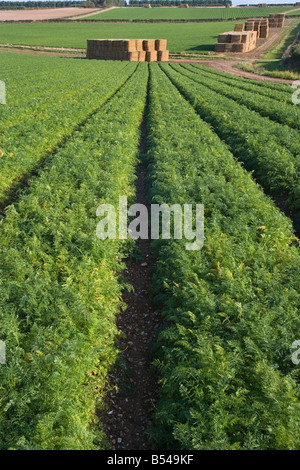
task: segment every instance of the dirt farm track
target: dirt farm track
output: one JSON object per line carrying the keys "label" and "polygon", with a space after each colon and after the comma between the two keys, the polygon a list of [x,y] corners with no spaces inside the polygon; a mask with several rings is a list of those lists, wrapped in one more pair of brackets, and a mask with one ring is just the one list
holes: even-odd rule
{"label": "dirt farm track", "polygon": [[99,11],[99,9],[91,8],[85,8],[71,7],[69,8],[42,9],[28,10],[4,10],[0,11],[0,21],[35,21],[53,19],[58,19],[71,17],[75,16],[84,15],[94,12]]}

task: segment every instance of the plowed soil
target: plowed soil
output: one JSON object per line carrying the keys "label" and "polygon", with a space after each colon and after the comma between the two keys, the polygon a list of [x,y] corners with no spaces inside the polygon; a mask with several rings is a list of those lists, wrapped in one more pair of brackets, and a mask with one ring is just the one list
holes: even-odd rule
{"label": "plowed soil", "polygon": [[0,21],[20,21],[29,20],[35,21],[53,19],[67,18],[73,16],[81,15],[86,15],[89,13],[96,12],[100,9],[90,8],[69,7],[71,8],[40,9],[30,10],[0,10]]}

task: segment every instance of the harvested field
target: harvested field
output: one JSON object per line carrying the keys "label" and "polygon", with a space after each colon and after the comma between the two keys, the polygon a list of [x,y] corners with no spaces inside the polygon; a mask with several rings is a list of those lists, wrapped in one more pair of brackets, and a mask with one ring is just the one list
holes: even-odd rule
{"label": "harvested field", "polygon": [[72,7],[68,8],[43,9],[29,10],[0,10],[0,21],[25,21],[23,20],[33,21],[66,18],[83,14],[96,12],[100,9],[92,8],[87,9],[85,8]]}

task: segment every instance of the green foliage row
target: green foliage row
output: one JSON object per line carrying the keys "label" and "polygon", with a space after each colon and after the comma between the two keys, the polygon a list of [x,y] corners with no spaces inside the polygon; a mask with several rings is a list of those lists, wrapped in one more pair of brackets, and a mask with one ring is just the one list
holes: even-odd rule
{"label": "green foliage row", "polygon": [[[146,99],[148,69],[146,64],[134,65],[138,69],[117,93],[96,113],[56,152],[37,177],[30,180],[28,189],[14,206],[10,206],[6,218],[0,225],[0,322],[1,340],[6,342],[7,364],[0,366],[0,448],[5,449],[93,449],[106,447],[103,431],[97,432],[95,413],[96,403],[101,407],[109,368],[113,365],[117,353],[115,342],[117,331],[114,318],[121,308],[122,281],[119,274],[123,266],[122,259],[130,248],[126,242],[119,240],[100,241],[96,236],[96,208],[102,203],[118,204],[119,195],[125,194],[132,198],[135,193],[135,168],[137,161],[140,126]],[[98,101],[102,100],[103,92],[100,86]]]}
{"label": "green foliage row", "polygon": [[270,96],[258,96],[256,89],[252,90],[248,88],[240,88],[236,86],[233,87],[231,82],[226,82],[218,77],[214,77],[210,74],[202,70],[197,70],[191,66],[182,64],[182,68],[190,72],[188,76],[192,76],[190,73],[194,73],[193,77],[195,81],[201,84],[204,84],[214,91],[216,91],[220,94],[232,99],[240,104],[244,105],[249,109],[256,111],[261,115],[281,124],[287,125],[292,128],[300,130],[300,107],[293,105],[291,93],[288,97],[285,93],[280,105],[278,103],[278,93],[274,93],[274,91],[270,89]]}
{"label": "green foliage row", "polygon": [[204,66],[196,64],[193,64],[191,70],[197,71],[213,80],[217,80],[221,83],[233,85],[236,88],[256,93],[256,95],[260,95],[268,97],[281,102],[291,104],[292,102],[292,95],[294,91],[289,84],[281,83],[276,83],[251,80],[235,75],[224,72]]}
{"label": "green foliage row", "polygon": [[153,284],[157,304],[165,316],[166,327],[159,337],[159,358],[156,362],[161,376],[161,395],[155,411],[155,423],[152,432],[160,449],[299,449],[299,369],[291,361],[291,344],[299,336],[300,267],[299,248],[292,232],[291,221],[280,212],[236,160],[225,145],[170,82],[157,64],[151,64],[150,99],[148,121],[148,159],[152,201],[158,203],[182,203],[205,204],[205,246],[199,251],[186,251],[184,241],[156,241],[157,266]]}
{"label": "green foliage row", "polygon": [[[177,65],[162,64],[162,68],[172,81],[195,108],[202,119],[210,123],[221,139],[223,139],[237,158],[244,162],[247,169],[253,171],[256,178],[269,193],[275,194],[290,195],[291,203],[296,209],[300,208],[300,189],[299,178],[300,162],[299,158],[300,150],[299,132],[287,126],[279,124],[259,115],[259,114],[211,89],[210,81],[205,79],[203,84],[195,80],[195,74]],[[226,85],[221,84],[220,89]]]}
{"label": "green foliage row", "polygon": [[[0,165],[0,207],[9,201],[11,191],[16,188],[23,179],[37,168],[43,160],[48,158],[66,138],[106,101],[125,81],[134,70],[136,65],[112,62],[88,61],[84,68],[77,59],[53,60],[33,57],[25,61],[20,60],[18,69],[14,67],[16,59],[10,54],[5,54],[3,60],[4,67],[1,71],[0,78],[6,83],[7,104],[0,107],[1,124],[0,143],[1,152]],[[19,91],[21,82],[23,88]],[[54,71],[50,66],[55,67]]]}

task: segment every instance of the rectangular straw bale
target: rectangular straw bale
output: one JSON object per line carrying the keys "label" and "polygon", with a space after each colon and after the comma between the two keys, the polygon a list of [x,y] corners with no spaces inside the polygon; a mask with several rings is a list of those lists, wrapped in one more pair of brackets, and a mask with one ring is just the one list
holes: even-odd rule
{"label": "rectangular straw bale", "polygon": [[223,33],[218,35],[218,42],[220,43],[224,43],[229,42],[230,38],[230,35],[227,33]]}
{"label": "rectangular straw bale", "polygon": [[157,61],[160,62],[165,62],[169,60],[169,50],[159,50],[161,51],[157,51]]}
{"label": "rectangular straw bale", "polygon": [[234,31],[236,32],[240,32],[244,31],[244,29],[245,25],[241,23],[237,24],[235,24],[235,26]]}
{"label": "rectangular straw bale", "polygon": [[215,46],[215,52],[225,52],[225,43],[217,43]]}
{"label": "rectangular straw bale", "polygon": [[241,43],[242,39],[242,34],[230,34],[230,43]]}
{"label": "rectangular straw bale", "polygon": [[232,50],[232,48],[233,44],[231,43],[225,43],[224,46],[224,52],[231,52]]}
{"label": "rectangular straw bale", "polygon": [[146,61],[148,62],[152,62],[157,61],[157,51],[153,50],[155,51],[146,51]]}
{"label": "rectangular straw bale", "polygon": [[253,31],[254,29],[254,24],[253,22],[249,23],[251,22],[247,22],[245,28],[246,31]]}
{"label": "rectangular straw bale", "polygon": [[155,40],[153,39],[145,39],[147,40],[143,40],[143,50],[148,51],[155,51]]}
{"label": "rectangular straw bale", "polygon": [[167,40],[165,39],[156,39],[155,42],[155,50],[160,51],[165,51],[167,47]]}
{"label": "rectangular straw bale", "polygon": [[136,50],[139,51],[143,51],[143,39],[137,39],[136,42]]}
{"label": "rectangular straw bale", "polygon": [[136,40],[134,39],[127,39],[129,40],[124,40],[124,50],[127,52],[133,52],[137,51],[136,46]]}
{"label": "rectangular straw bale", "polygon": [[130,52],[126,52],[125,50],[124,54],[125,58],[124,60],[127,60],[131,62],[132,61],[138,61],[139,57],[138,51]]}
{"label": "rectangular straw bale", "polygon": [[241,43],[239,44],[232,44],[232,52],[244,52],[246,48],[245,46],[247,45]]}
{"label": "rectangular straw bale", "polygon": [[138,61],[141,62],[145,61],[146,59],[146,51],[138,51]]}

